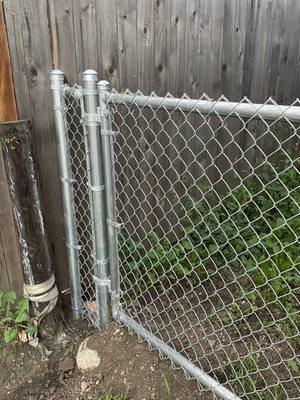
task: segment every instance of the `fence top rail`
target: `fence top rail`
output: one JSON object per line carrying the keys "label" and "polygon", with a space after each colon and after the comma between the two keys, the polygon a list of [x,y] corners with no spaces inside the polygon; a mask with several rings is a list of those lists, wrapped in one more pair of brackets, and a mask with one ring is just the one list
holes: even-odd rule
{"label": "fence top rail", "polygon": [[[300,100],[298,99],[290,106],[277,104],[271,99],[274,104],[267,103],[261,104],[253,103],[246,98],[240,102],[231,102],[223,97],[215,101],[208,99],[198,99],[164,97],[159,97],[155,95],[146,96],[139,92],[135,93],[119,93],[116,91],[111,91],[109,98],[109,102],[118,105],[123,104],[129,106],[147,107],[157,109],[162,109],[173,110],[178,109],[187,112],[225,116],[233,115],[243,118],[260,118],[271,121],[283,120],[287,120],[291,122],[300,122]],[[62,90],[67,97],[74,97],[78,99],[82,98],[83,92],[81,86],[76,85],[72,86],[64,85]]]}
{"label": "fence top rail", "polygon": [[224,98],[215,101],[209,100],[199,100],[184,98],[158,97],[154,95],[146,96],[139,93],[135,94],[129,93],[120,93],[112,91],[109,98],[110,102],[117,105],[122,104],[130,106],[148,107],[158,109],[164,108],[169,110],[173,110],[177,109],[186,112],[194,112],[204,114],[215,114],[223,116],[227,116],[231,115],[246,118],[261,118],[267,120],[275,121],[284,119],[293,122],[300,122],[300,103],[298,98],[294,103],[295,105],[286,106],[282,105],[278,105],[274,102],[273,104],[260,104],[252,103],[246,98],[241,102],[230,102]]}

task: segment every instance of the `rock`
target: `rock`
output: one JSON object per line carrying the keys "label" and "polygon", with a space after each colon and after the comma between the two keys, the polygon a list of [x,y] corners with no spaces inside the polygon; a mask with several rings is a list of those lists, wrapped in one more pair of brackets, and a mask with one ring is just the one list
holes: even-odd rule
{"label": "rock", "polygon": [[70,370],[74,369],[74,362],[72,358],[71,357],[67,357],[65,358],[59,362],[58,366],[58,370],[61,371],[65,372]]}
{"label": "rock", "polygon": [[97,351],[93,349],[89,348],[88,343],[89,338],[86,338],[81,344],[78,351],[76,358],[76,362],[77,366],[81,372],[85,372],[93,370],[97,368],[100,364],[100,358]]}
{"label": "rock", "polygon": [[83,392],[88,388],[89,384],[87,382],[83,381],[82,381],[80,385],[81,391]]}

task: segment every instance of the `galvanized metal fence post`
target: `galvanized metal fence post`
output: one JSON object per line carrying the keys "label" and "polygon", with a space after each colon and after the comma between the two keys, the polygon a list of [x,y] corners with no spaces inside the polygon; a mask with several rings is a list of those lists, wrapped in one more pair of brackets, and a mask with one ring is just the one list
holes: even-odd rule
{"label": "galvanized metal fence post", "polygon": [[64,72],[54,69],[51,73],[51,88],[53,92],[53,99],[57,139],[58,155],[62,188],[62,195],[64,214],[64,219],[66,242],[68,257],[70,280],[71,302],[72,312],[75,317],[79,317],[82,310],[82,304],[80,286],[79,253],[79,248],[77,240],[74,200],[73,187],[73,181],[71,171],[67,131],[66,116],[66,107],[62,90],[64,82]]}
{"label": "galvanized metal fence post", "polygon": [[108,291],[110,282],[108,278],[107,268],[108,264],[106,217],[105,197],[102,154],[102,146],[98,119],[97,115],[98,97],[97,85],[98,75],[96,71],[92,70],[86,70],[83,74],[83,87],[85,108],[84,121],[88,137],[89,161],[90,168],[89,179],[90,179],[89,186],[91,192],[93,220],[94,248],[94,280],[96,287],[97,317],[97,326],[103,328],[108,322],[110,313],[108,306],[108,300],[109,296]]}
{"label": "galvanized metal fence post", "polygon": [[107,227],[108,237],[109,261],[111,284],[111,292],[112,314],[114,318],[118,319],[119,313],[119,291],[120,293],[119,282],[118,251],[117,230],[119,226],[116,220],[116,199],[115,176],[113,148],[113,133],[111,123],[111,116],[108,103],[109,89],[109,83],[103,80],[98,83],[99,95],[99,104],[98,113],[101,124],[101,131],[103,151],[104,171],[106,190]]}

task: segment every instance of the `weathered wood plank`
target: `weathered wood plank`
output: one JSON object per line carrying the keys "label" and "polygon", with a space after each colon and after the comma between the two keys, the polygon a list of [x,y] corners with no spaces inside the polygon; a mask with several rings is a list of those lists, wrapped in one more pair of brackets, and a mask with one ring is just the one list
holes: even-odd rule
{"label": "weathered wood plank", "polygon": [[12,78],[12,74],[9,55],[7,38],[6,33],[4,19],[3,9],[3,5],[4,4],[0,3],[0,60],[1,58],[0,67],[0,121],[6,121],[13,120],[17,119],[17,111],[14,93],[14,87]]}
{"label": "weathered wood plank", "polygon": [[[198,90],[201,72],[200,67],[200,59],[199,55],[200,51],[200,20],[201,4],[200,0],[191,0],[190,2],[186,2],[186,27],[188,27],[185,38],[185,74],[186,79],[184,79],[184,92],[188,94],[191,98],[198,98]],[[193,61],[190,56],[191,53],[197,55]]]}
{"label": "weathered wood plank", "polygon": [[[199,73],[198,97],[205,93],[209,93],[209,87],[210,77],[209,73],[210,67],[209,57],[210,53],[209,49],[210,47],[210,29],[211,21],[210,17],[211,11],[210,13],[211,4],[206,0],[200,0],[198,12],[199,14],[198,18],[199,24],[199,50],[197,54],[197,58]],[[191,63],[196,60],[190,60]]]}
{"label": "weathered wood plank", "polygon": [[272,39],[272,18],[268,18],[273,13],[274,1],[267,0],[262,2],[258,2],[257,15],[255,34],[255,47],[253,60],[251,92],[250,97],[252,101],[256,102],[265,101],[268,95],[267,86],[264,82],[269,82],[269,76],[268,65]]}
{"label": "weathered wood plank", "polygon": [[2,232],[0,232],[0,289],[1,291],[5,291],[9,289],[14,289],[10,287],[10,285],[8,277],[8,269],[7,262],[4,251],[4,246],[5,246],[4,242],[2,238]]}
{"label": "weathered wood plank", "polygon": [[[98,69],[100,78],[107,78],[116,89],[140,89],[150,93],[153,89],[161,96],[170,91],[178,97],[186,92],[193,97],[198,97],[204,92],[215,98],[224,93],[232,100],[238,100],[246,94],[253,101],[264,101],[269,94],[288,104],[298,95],[300,85],[299,62],[299,26],[300,2],[296,0],[195,0],[191,1],[151,0],[82,0],[74,2],[70,0],[4,0],[5,13],[18,109],[20,117],[32,119],[34,127],[34,152],[41,181],[46,227],[52,242],[54,261],[63,281],[62,265],[66,265],[65,251],[62,239],[63,233],[55,139],[51,109],[51,94],[49,88],[49,72],[53,65],[64,69],[70,83],[77,81],[79,73],[86,68]],[[164,212],[158,207],[162,195],[156,184],[161,168],[155,157],[159,158],[164,148],[172,143],[167,137],[168,132],[176,140],[176,128],[173,133],[166,113],[160,113],[160,123],[152,124],[151,128],[159,137],[155,144],[150,132],[145,130],[145,123],[140,123],[139,143],[131,142],[127,144],[125,156],[130,155],[132,145],[138,160],[142,148],[148,163],[142,166],[143,175],[148,176],[143,188],[146,194],[151,191],[146,185],[151,184],[153,198],[149,201],[157,216],[163,218]],[[211,158],[205,159],[201,146],[211,152],[215,159],[221,153],[217,141],[226,144],[224,135],[212,119],[197,130],[198,165],[211,169],[206,174],[216,180],[216,171],[209,167]],[[177,140],[175,153],[182,149],[182,141]],[[190,132],[184,125],[182,132]],[[172,156],[174,149],[168,148]],[[128,163],[134,168],[133,160]],[[210,127],[214,129],[214,139]],[[53,218],[53,208],[57,211]]]}
{"label": "weathered wood plank", "polygon": [[19,20],[22,34],[23,52],[26,62],[26,70],[31,108],[31,118],[33,126],[33,153],[37,166],[41,196],[42,208],[50,243],[53,262],[56,267],[57,280],[61,289],[68,286],[68,280],[67,269],[61,267],[67,265],[66,258],[66,252],[63,239],[64,235],[63,217],[59,179],[56,145],[55,141],[53,113],[48,111],[52,109],[52,94],[50,88],[49,74],[52,68],[51,40],[48,23],[49,11],[46,0],[19,0],[11,3],[11,10]]}
{"label": "weathered wood plank", "polygon": [[1,203],[0,212],[0,290],[6,290],[11,289],[16,291],[18,294],[22,294],[23,275],[22,270],[18,236],[15,228],[12,210],[11,200],[9,194],[7,178],[4,163],[1,142],[0,144],[0,205]]}
{"label": "weathered wood plank", "polygon": [[245,45],[244,64],[242,80],[242,95],[250,98],[251,90],[252,78],[253,60],[254,56],[255,40],[255,35],[257,15],[258,3],[259,0],[250,0],[249,7],[247,12],[247,16],[244,29],[245,29],[246,35]]}
{"label": "weathered wood plank", "polygon": [[100,28],[98,25],[97,12],[102,13],[101,8],[97,10],[95,1],[91,0],[79,0],[81,1],[72,2],[74,19],[75,44],[76,50],[77,67],[78,75],[79,76],[87,69],[93,69],[98,71],[99,61],[101,58],[101,53],[98,54],[99,47],[98,44],[98,40]]}
{"label": "weathered wood plank", "polygon": [[74,45],[75,41],[73,14],[73,4],[71,0],[50,0],[48,3],[47,13],[49,24],[49,29],[51,53],[53,68],[59,69],[65,72],[66,81],[71,85],[77,82],[76,53],[76,49]]}
{"label": "weathered wood plank", "polygon": [[290,101],[294,100],[294,93],[296,93],[296,96],[299,97],[300,86],[298,85],[295,92],[294,92],[294,88],[297,81],[296,71],[297,69],[297,63],[299,55],[299,40],[294,40],[300,36],[300,2],[296,0],[286,0],[284,28],[284,33],[281,37],[281,43],[282,43],[280,55],[280,62],[277,69],[278,75],[276,93],[276,100],[281,104],[289,103]]}
{"label": "weathered wood plank", "polygon": [[[145,232],[149,232],[156,222],[153,217],[152,210],[155,204],[152,189],[155,182],[153,174],[153,170],[155,163],[154,149],[155,147],[155,135],[153,131],[153,123],[150,122],[153,116],[153,112],[148,109],[142,110],[137,121],[139,129],[139,146],[140,154],[139,165],[140,199],[141,203],[140,214],[141,225]],[[137,84],[139,89],[145,94],[150,94],[155,84],[156,75],[155,72],[155,28],[154,11],[155,3],[147,0],[137,1],[137,35],[138,57],[138,71]]]}
{"label": "weathered wood plank", "polygon": [[170,2],[167,0],[157,0],[155,3],[155,16],[154,14],[155,22],[155,61],[156,81],[154,89],[158,95],[164,96],[170,90],[168,87],[168,73],[171,69],[170,60],[170,26],[169,22],[170,16]]}
{"label": "weathered wood plank", "polygon": [[[14,290],[21,295],[23,278],[21,264],[18,236],[15,227],[12,212],[12,206],[9,194],[8,185],[2,151],[1,144],[0,145],[0,238],[0,290],[6,290],[10,289]],[[14,90],[13,80],[8,47],[8,42],[4,18],[3,7],[2,1],[0,4],[0,96],[0,122],[16,120],[18,118]]]}
{"label": "weathered wood plank", "polygon": [[[186,142],[192,133],[190,128],[186,123],[186,116],[180,112],[176,111],[172,113],[171,121],[167,122],[165,131],[160,144],[164,148],[165,154],[160,163],[161,170],[167,175],[160,180],[161,196],[160,206],[163,208],[163,218],[162,223],[169,238],[172,242],[178,240],[177,233],[178,233],[179,215],[185,200],[184,187],[190,184],[186,170],[186,165],[189,161],[189,151],[186,151]],[[188,27],[186,19],[186,14],[187,10],[186,3],[179,0],[170,1],[170,69],[168,73],[168,80],[171,94],[176,97],[182,97],[187,88],[186,82],[186,59],[188,48],[187,43]],[[186,161],[182,159],[187,157]]]}
{"label": "weathered wood plank", "polygon": [[138,61],[137,40],[136,28],[137,20],[137,0],[132,0],[128,1],[118,0],[116,4],[117,6],[118,39],[119,63],[119,71],[122,90],[127,88],[133,91],[137,90]]}
{"label": "weathered wood plank", "polygon": [[137,44],[138,62],[137,69],[138,67],[137,85],[139,90],[140,90],[145,94],[150,94],[155,84],[155,56],[154,58],[155,35],[154,2],[145,0],[137,1]]}
{"label": "weathered wood plank", "polygon": [[222,55],[223,40],[224,20],[224,4],[225,4],[223,0],[216,0],[211,3],[211,25],[210,52],[210,88],[208,93],[210,97],[217,98],[222,94],[221,87]]}
{"label": "weathered wood plank", "polygon": [[[170,47],[170,0],[158,0],[155,2],[154,15],[154,25],[155,29],[154,36],[155,46],[154,50],[155,70],[155,79],[156,83],[153,89],[159,95],[165,96],[167,92],[171,90],[169,86],[169,74],[171,70]],[[154,119],[151,125],[153,132],[153,142],[149,150],[148,157],[151,162],[152,170],[148,178],[148,183],[153,190],[149,199],[152,209],[150,219],[152,228],[160,225],[160,221],[164,218],[164,211],[160,204],[163,199],[163,194],[160,185],[161,183],[159,179],[162,173],[161,166],[163,153],[168,142],[165,134],[167,114],[162,111],[158,114],[159,120]]]}
{"label": "weathered wood plank", "polygon": [[96,6],[99,11],[97,15],[97,23],[100,28],[100,34],[98,42],[100,58],[99,63],[99,73],[102,79],[108,80],[113,88],[118,89],[120,88],[119,70],[118,37],[117,10],[116,0],[96,0]]}
{"label": "weathered wood plank", "polygon": [[18,117],[21,119],[31,118],[31,106],[27,76],[26,63],[26,57],[24,52],[20,15],[18,11],[18,3],[10,0],[4,0],[3,3],[5,15],[5,19],[11,64],[13,73],[14,87],[17,105]]}

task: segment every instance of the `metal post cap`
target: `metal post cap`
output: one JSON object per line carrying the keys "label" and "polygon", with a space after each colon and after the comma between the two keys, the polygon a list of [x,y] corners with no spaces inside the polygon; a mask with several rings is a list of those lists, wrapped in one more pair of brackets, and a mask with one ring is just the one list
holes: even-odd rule
{"label": "metal post cap", "polygon": [[63,81],[64,79],[64,74],[61,70],[55,69],[53,70],[52,70],[50,75],[50,79],[54,81],[56,80],[59,81]]}
{"label": "metal post cap", "polygon": [[98,74],[95,70],[89,69],[85,71],[84,71],[82,75],[83,77],[83,81],[97,81],[98,79]]}

